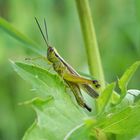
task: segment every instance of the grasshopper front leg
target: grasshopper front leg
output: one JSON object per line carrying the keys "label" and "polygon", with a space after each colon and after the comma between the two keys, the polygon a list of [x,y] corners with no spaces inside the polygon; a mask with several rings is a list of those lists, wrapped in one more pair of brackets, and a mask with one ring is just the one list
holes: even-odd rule
{"label": "grasshopper front leg", "polygon": [[46,61],[48,64],[53,64],[46,58],[48,57],[40,56],[39,57],[31,58],[25,58],[25,60],[33,61],[40,60]]}
{"label": "grasshopper front leg", "polygon": [[[53,65],[52,64],[47,58],[48,57],[40,56],[39,57],[31,58],[25,58],[25,60],[30,61],[42,60],[48,63],[48,65]],[[47,70],[49,71],[52,67],[53,66],[50,66]]]}

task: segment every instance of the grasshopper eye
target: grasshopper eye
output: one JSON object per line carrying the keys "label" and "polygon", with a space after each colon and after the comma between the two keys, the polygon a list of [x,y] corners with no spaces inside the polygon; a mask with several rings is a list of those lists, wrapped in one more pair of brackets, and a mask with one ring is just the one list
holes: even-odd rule
{"label": "grasshopper eye", "polygon": [[55,50],[51,47],[49,47],[48,50],[49,52],[53,52]]}

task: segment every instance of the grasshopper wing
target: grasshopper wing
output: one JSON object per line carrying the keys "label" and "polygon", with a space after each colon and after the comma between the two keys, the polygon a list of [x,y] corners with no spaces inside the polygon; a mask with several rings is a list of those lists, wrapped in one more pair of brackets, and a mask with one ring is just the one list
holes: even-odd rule
{"label": "grasshopper wing", "polygon": [[80,85],[83,90],[89,94],[87,95],[89,95],[93,98],[98,98],[99,94],[89,85],[85,84],[81,84],[83,85]]}

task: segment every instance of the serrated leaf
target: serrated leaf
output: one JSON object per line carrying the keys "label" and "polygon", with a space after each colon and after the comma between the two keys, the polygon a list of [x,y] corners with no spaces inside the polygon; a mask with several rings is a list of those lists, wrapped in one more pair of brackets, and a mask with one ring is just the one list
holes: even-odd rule
{"label": "serrated leaf", "polygon": [[136,62],[131,66],[129,66],[131,67],[127,69],[123,75],[118,81],[118,84],[121,91],[121,95],[120,99],[118,103],[122,102],[121,101],[125,96],[127,92],[127,86],[129,81],[139,66],[140,65],[140,61],[137,62]]}
{"label": "serrated leaf", "polygon": [[110,83],[112,84],[108,84],[102,93],[98,100],[98,105],[99,113],[103,112],[104,110],[107,106],[108,105],[112,94],[115,86],[115,83]]}
{"label": "serrated leaf", "polygon": [[36,87],[37,92],[40,92],[40,97],[43,97],[41,98],[36,98],[36,99],[32,101],[32,105],[37,114],[37,119],[34,123],[27,131],[24,137],[23,136],[23,140],[44,140],[48,139],[62,140],[71,130],[77,126],[78,126],[83,123],[83,120],[88,117],[81,108],[78,108],[71,99],[67,92],[66,94],[65,86],[63,82],[57,75],[49,73],[48,71],[39,67],[23,63],[13,63],[13,66],[17,73],[23,78],[30,83]]}
{"label": "serrated leaf", "polygon": [[22,33],[20,32],[15,28],[8,22],[4,19],[0,17],[0,28],[2,29],[11,36],[16,39],[23,43],[27,48],[28,46],[28,49],[30,49],[35,52],[39,54],[42,54],[40,50],[39,52],[39,49],[36,49],[38,46],[35,42],[26,36]]}

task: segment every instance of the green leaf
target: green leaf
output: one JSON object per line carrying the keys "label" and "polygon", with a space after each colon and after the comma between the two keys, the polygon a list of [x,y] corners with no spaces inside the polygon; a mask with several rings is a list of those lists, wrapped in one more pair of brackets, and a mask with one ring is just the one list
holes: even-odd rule
{"label": "green leaf", "polygon": [[72,140],[76,140],[74,139],[81,140],[82,138],[82,137],[87,140],[93,139],[106,140],[111,140],[115,138],[113,136],[119,140],[125,139],[130,140],[138,134],[139,134],[140,130],[140,124],[139,126],[140,120],[139,118],[140,114],[140,105],[138,104],[135,105],[128,106],[124,108],[118,108],[120,109],[115,108],[110,111],[106,113],[102,114],[103,115],[98,117],[96,121],[89,119],[90,124],[89,122],[87,125],[82,125],[84,126],[80,127],[69,136],[69,139]]}
{"label": "green leaf", "polygon": [[0,17],[0,28],[2,29],[9,34],[9,35],[23,43],[27,48],[28,46],[28,49],[30,49],[35,52],[39,54],[42,54],[41,51],[40,52],[38,48],[37,50],[38,45],[32,40],[30,39],[20,32],[15,28],[8,22],[4,19]]}
{"label": "green leaf", "polygon": [[140,61],[137,62],[136,62],[131,66],[129,67],[131,68],[128,68],[121,78],[118,80],[118,84],[120,89],[121,89],[121,95],[120,99],[118,103],[120,103],[125,96],[127,92],[127,86],[129,81],[137,69],[140,64]]}
{"label": "green leaf", "polygon": [[111,104],[115,105],[118,101],[120,97],[120,95],[115,91],[113,91],[113,93],[111,97]]}
{"label": "green leaf", "polygon": [[110,99],[114,89],[115,85],[115,83],[110,83],[112,84],[108,84],[102,93],[98,100],[98,108],[100,113],[103,112],[109,103]]}
{"label": "green leaf", "polygon": [[103,132],[108,133],[112,133],[118,135],[125,135],[130,134],[128,135],[132,137],[137,135],[140,131],[140,127],[139,122],[140,124],[140,117],[139,119],[140,113],[140,105],[133,105],[132,107],[132,105],[125,108],[120,109],[122,108],[119,109],[121,110],[116,110],[109,113],[103,118],[98,120],[96,127],[101,129]]}
{"label": "green leaf", "polygon": [[23,78],[30,83],[36,88],[36,92],[39,92],[40,94],[39,98],[37,98],[31,101],[32,106],[36,112],[37,116],[37,118],[34,123],[26,132],[23,138],[23,140],[41,140],[52,139],[61,140],[65,138],[69,132],[79,125],[83,124],[83,120],[87,118],[88,117],[80,107],[75,104],[74,103],[70,97],[70,96],[67,92],[66,94],[66,89],[64,84],[63,82],[57,75],[49,73],[48,71],[39,67],[27,64],[21,63],[17,62],[19,63],[14,63],[12,64],[17,73]]}

